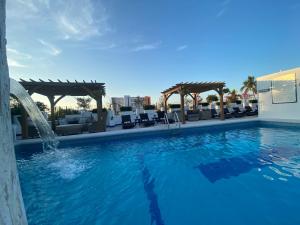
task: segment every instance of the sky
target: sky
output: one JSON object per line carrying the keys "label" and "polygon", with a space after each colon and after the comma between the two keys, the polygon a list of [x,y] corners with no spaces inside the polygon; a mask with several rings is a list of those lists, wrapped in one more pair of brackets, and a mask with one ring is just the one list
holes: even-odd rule
{"label": "sky", "polygon": [[[151,96],[154,104],[158,99],[161,91],[179,82],[225,81],[229,88],[240,89],[242,82],[250,75],[258,76],[300,66],[300,35],[299,22],[300,0],[180,0],[155,0],[149,1],[139,0],[7,0],[7,48],[10,76],[16,79],[51,79],[87,81],[94,80],[106,83],[106,103],[112,97],[128,95],[135,96]],[[75,104],[74,98],[66,98],[59,103],[60,105]],[[34,99],[41,99],[48,104],[48,100],[35,95]],[[170,101],[179,102],[179,97],[174,96]]]}

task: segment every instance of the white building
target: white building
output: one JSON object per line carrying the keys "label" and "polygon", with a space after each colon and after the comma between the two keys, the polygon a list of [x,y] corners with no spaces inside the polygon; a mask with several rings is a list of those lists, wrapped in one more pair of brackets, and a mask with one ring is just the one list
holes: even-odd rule
{"label": "white building", "polygon": [[142,110],[143,109],[143,105],[147,105],[151,104],[151,99],[149,96],[141,97],[132,97],[128,95],[123,96],[125,97],[112,97],[111,100],[112,107],[115,113],[118,114],[120,111],[120,107],[124,106],[128,107],[132,107],[132,110],[135,111],[138,109]]}
{"label": "white building", "polygon": [[300,84],[300,68],[297,68],[285,71],[281,71],[277,73],[270,74],[257,78],[257,86],[259,102],[259,117],[263,119],[289,120],[300,120],[300,92],[299,88]]}

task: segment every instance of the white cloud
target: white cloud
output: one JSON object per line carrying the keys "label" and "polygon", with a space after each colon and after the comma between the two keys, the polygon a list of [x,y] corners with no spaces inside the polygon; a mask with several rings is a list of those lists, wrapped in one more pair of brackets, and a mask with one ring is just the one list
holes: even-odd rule
{"label": "white cloud", "polygon": [[12,48],[7,47],[7,51],[8,55],[12,55],[18,58],[23,59],[30,59],[33,57],[29,54],[24,53]]}
{"label": "white cloud", "polygon": [[87,0],[80,0],[80,2],[72,0],[10,0],[7,4],[7,14],[8,22],[14,25],[14,31],[18,28],[21,29],[32,28],[32,27],[42,33],[52,34],[51,38],[56,38],[78,40],[83,40],[94,37],[101,36],[113,30],[108,23],[109,16],[106,10],[99,1]]}
{"label": "white cloud", "polygon": [[222,17],[224,14],[226,10],[226,8],[222,8],[221,11],[220,9],[216,16],[218,18]]}
{"label": "white cloud", "polygon": [[8,57],[7,62],[8,60],[8,66],[11,67],[23,68],[27,67],[27,66],[15,60]]}
{"label": "white cloud", "polygon": [[219,18],[223,16],[227,10],[229,5],[230,5],[231,1],[232,0],[224,0],[220,5],[221,7],[217,14],[216,13],[216,18]]}
{"label": "white cloud", "polygon": [[54,56],[55,56],[59,55],[62,51],[58,48],[56,47],[52,44],[41,39],[37,40],[45,47],[46,47],[46,52]]}
{"label": "white cloud", "polygon": [[152,50],[156,49],[160,46],[161,42],[157,42],[148,44],[140,45],[132,49],[132,51],[137,52],[141,51]]}
{"label": "white cloud", "polygon": [[181,51],[185,50],[188,46],[189,45],[180,45],[182,46],[178,46],[176,49],[176,51]]}

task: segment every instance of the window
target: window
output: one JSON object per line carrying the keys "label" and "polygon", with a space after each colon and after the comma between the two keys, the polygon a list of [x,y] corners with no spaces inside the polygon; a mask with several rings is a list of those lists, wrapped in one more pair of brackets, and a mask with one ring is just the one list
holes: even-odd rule
{"label": "window", "polygon": [[285,74],[280,76],[279,76],[272,80],[272,103],[275,104],[292,103],[296,103],[297,101],[297,94],[296,75],[294,74]]}

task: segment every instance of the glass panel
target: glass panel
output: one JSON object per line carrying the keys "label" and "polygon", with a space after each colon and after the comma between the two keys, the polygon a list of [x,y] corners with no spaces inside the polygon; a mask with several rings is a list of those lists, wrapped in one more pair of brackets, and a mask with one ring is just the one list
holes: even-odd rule
{"label": "glass panel", "polygon": [[297,102],[296,89],[296,76],[293,72],[292,74],[285,74],[277,77],[272,80],[272,96],[273,104],[284,103],[293,103]]}

